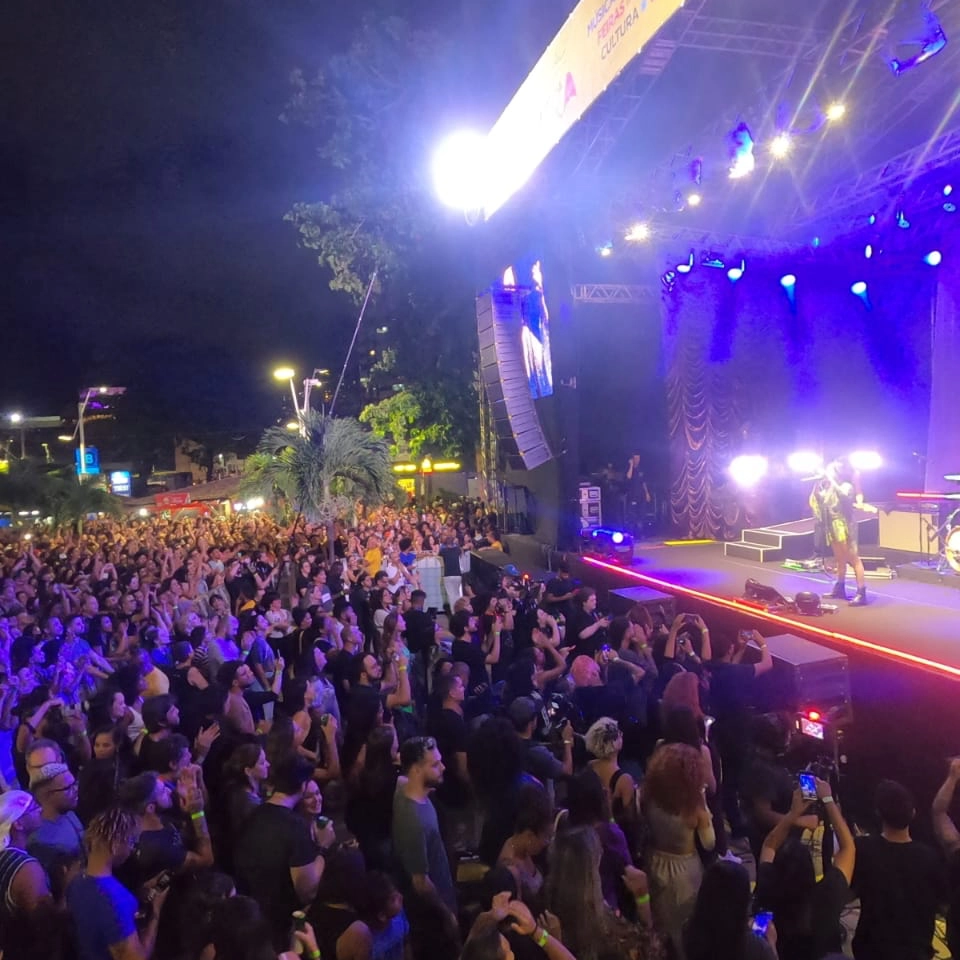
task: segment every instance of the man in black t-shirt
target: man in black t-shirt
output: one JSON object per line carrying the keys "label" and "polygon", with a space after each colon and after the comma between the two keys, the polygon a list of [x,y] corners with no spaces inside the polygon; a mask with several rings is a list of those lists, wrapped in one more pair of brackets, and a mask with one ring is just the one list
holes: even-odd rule
{"label": "man in black t-shirt", "polygon": [[799,789],[794,792],[790,812],[780,820],[764,841],[757,869],[756,904],[760,910],[772,910],[777,931],[777,947],[780,960],[817,960],[832,951],[841,952],[843,937],[840,915],[850,897],[850,883],[853,876],[856,853],[853,837],[831,794],[829,783],[817,779],[816,784],[818,801],[837,841],[838,849],[820,881],[816,881],[813,863],[806,847],[797,839],[789,838],[801,818],[811,810],[812,802],[804,800]]}
{"label": "man in black t-shirt", "polygon": [[566,619],[573,613],[573,603],[578,587],[577,582],[571,578],[568,564],[561,563],[558,567],[556,577],[547,582],[544,593],[544,605],[549,612],[555,616],[562,614]]}
{"label": "man in black t-shirt", "polygon": [[[750,708],[752,704],[754,678],[772,669],[773,663],[765,638],[755,630],[749,634],[741,631],[735,641],[722,633],[713,639],[712,650],[714,658],[710,664],[710,708],[716,722],[712,732],[713,742],[717,747],[723,769],[722,794],[724,811],[734,835],[743,835],[743,826],[737,796],[745,762],[750,750]],[[760,647],[761,661],[755,664],[741,662],[746,650],[748,636]]]}
{"label": "man in black t-shirt", "polygon": [[425,700],[427,686],[427,672],[432,649],[436,642],[437,624],[433,617],[425,611],[426,593],[418,588],[412,592],[410,597],[411,607],[403,614],[406,625],[405,639],[411,654],[410,665],[414,698],[421,703]]}
{"label": "man in black t-shirt", "polygon": [[935,920],[938,909],[946,900],[945,878],[941,860],[935,850],[912,839],[909,829],[915,815],[914,801],[905,787],[891,780],[884,780],[878,786],[875,797],[876,808],[882,827],[880,834],[857,837],[856,843],[857,858],[852,887],[861,904],[860,917],[853,943],[855,960],[927,960],[931,957]]}
{"label": "man in black t-shirt", "polygon": [[435,799],[445,808],[463,808],[469,801],[469,777],[467,769],[467,745],[468,731],[463,712],[465,693],[463,682],[460,676],[450,673],[439,678],[434,689],[441,702],[441,709],[432,716],[429,731],[436,741],[445,769],[443,781],[435,790]]}
{"label": "man in black t-shirt", "polygon": [[[313,765],[304,758],[293,756],[270,771],[275,793],[249,816],[234,851],[235,873],[238,890],[257,899],[270,926],[275,949],[279,951],[289,946],[293,913],[314,901],[324,868],[324,854],[317,854],[307,821],[294,809],[303,797],[305,784],[313,777]],[[332,830],[329,826],[329,842],[334,841]]]}
{"label": "man in black t-shirt", "polygon": [[487,672],[487,661],[496,662],[499,658],[499,648],[496,652],[494,661],[494,651],[485,656],[481,645],[473,640],[472,631],[475,625],[475,619],[467,610],[460,610],[450,618],[450,630],[454,638],[451,647],[453,661],[466,663],[470,670],[470,677],[467,692],[468,696],[477,698],[485,704],[490,699],[489,676]]}

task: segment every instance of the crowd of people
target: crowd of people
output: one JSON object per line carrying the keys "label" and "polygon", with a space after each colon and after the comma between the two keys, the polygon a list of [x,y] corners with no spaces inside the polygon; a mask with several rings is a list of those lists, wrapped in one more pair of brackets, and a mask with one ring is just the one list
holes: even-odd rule
{"label": "crowd of people", "polygon": [[80,535],[43,533],[8,539],[0,559],[0,729],[4,779],[0,803],[0,947],[2,960],[77,958],[81,960],[264,960],[297,955],[328,960],[499,960],[546,955],[551,960],[819,960],[845,949],[841,912],[857,896],[862,909],[851,949],[858,960],[918,960],[930,957],[935,919],[950,903],[960,857],[960,834],[948,816],[960,763],[954,760],[932,811],[947,857],[910,837],[915,804],[903,786],[887,780],[877,788],[878,832],[854,838],[838,803],[836,777],[817,766],[801,792],[790,751],[792,723],[751,710],[756,679],[773,667],[761,634],[713,632],[700,617],[637,606],[621,617],[600,614],[596,591],[577,582],[564,565],[544,584],[514,575],[483,579],[472,552],[475,544],[501,546],[494,518],[472,510],[373,512],[326,543],[325,530],[281,526],[266,515],[94,522]]}

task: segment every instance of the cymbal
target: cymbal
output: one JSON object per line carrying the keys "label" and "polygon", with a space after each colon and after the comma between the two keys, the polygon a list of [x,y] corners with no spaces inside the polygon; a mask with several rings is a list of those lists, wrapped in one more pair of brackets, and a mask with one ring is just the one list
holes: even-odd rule
{"label": "cymbal", "polygon": [[944,475],[943,479],[950,482],[960,483],[960,473],[953,473]]}

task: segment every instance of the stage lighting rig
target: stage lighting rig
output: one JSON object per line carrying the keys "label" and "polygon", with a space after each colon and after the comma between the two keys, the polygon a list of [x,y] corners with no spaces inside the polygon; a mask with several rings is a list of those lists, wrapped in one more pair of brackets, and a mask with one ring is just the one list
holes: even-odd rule
{"label": "stage lighting rig", "polygon": [[758,485],[767,474],[769,466],[767,458],[759,455],[740,455],[732,460],[728,469],[729,475],[736,485],[744,489],[750,489]]}

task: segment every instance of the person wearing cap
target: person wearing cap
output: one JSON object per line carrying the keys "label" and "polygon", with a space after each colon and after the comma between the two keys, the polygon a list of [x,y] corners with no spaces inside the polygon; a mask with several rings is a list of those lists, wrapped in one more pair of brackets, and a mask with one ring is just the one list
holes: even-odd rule
{"label": "person wearing cap", "polygon": [[40,825],[40,809],[30,794],[24,791],[14,790],[0,795],[0,954],[7,960],[18,960],[29,955],[28,950],[35,942],[36,928],[32,920],[40,907],[53,903],[46,873],[40,863],[26,851],[27,837]]}
{"label": "person wearing cap", "polygon": [[558,759],[545,744],[538,741],[534,737],[538,721],[539,711],[536,703],[531,697],[517,697],[508,708],[508,716],[523,744],[524,749],[523,770],[535,777],[545,786],[552,801],[555,789],[554,781],[561,777],[569,777],[573,775],[573,752],[574,734],[569,720],[564,720],[560,730],[563,752],[563,760]]}
{"label": "person wearing cap", "polygon": [[42,811],[41,822],[28,838],[27,849],[47,870],[58,855],[81,856],[83,847],[83,827],[75,812],[78,799],[78,785],[75,777],[65,763],[51,763],[42,767],[30,788]]}

